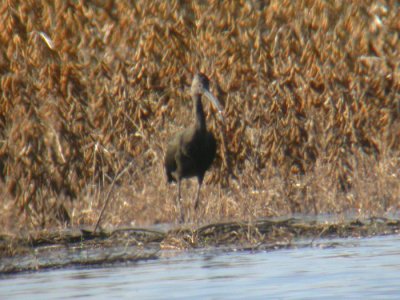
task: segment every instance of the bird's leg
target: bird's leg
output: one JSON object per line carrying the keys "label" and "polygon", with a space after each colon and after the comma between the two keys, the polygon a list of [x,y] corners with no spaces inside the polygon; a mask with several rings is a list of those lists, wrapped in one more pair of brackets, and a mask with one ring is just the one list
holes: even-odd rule
{"label": "bird's leg", "polygon": [[182,179],[178,178],[178,191],[177,202],[177,206],[179,211],[180,217],[180,221],[178,222],[183,223],[184,221],[184,215],[181,204],[181,180]]}
{"label": "bird's leg", "polygon": [[199,204],[199,200],[200,190],[202,184],[203,178],[203,176],[199,176],[198,179],[198,187],[196,195],[195,205],[194,207],[196,211],[197,209]]}

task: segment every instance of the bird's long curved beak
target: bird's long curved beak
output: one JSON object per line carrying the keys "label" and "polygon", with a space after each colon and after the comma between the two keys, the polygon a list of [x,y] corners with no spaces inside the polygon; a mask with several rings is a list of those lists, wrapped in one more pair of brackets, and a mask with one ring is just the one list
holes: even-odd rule
{"label": "bird's long curved beak", "polygon": [[209,99],[217,110],[219,114],[218,115],[219,119],[223,122],[224,122],[223,110],[221,105],[217,98],[209,91],[206,89],[203,90],[205,96]]}

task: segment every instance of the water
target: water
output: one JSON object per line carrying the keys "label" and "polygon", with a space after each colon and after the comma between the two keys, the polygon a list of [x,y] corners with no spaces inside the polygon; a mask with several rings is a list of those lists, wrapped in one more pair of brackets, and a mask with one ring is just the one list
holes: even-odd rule
{"label": "water", "polygon": [[172,253],[161,259],[114,265],[110,267],[85,269],[81,268],[74,268],[19,274],[0,277],[0,299],[44,299],[59,299],[82,298],[105,299],[115,298],[124,299],[319,299],[400,299],[400,236],[384,236],[375,238],[323,240],[313,247],[257,252],[248,251],[226,252],[219,250]]}

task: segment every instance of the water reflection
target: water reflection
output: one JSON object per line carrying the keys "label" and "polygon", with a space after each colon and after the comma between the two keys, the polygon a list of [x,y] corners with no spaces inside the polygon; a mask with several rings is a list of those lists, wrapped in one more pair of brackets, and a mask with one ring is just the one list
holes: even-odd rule
{"label": "water reflection", "polygon": [[245,297],[251,299],[282,298],[287,299],[296,298],[319,299],[358,298],[399,299],[400,289],[400,236],[387,236],[367,239],[346,239],[314,242],[312,247],[271,251],[257,251],[225,252],[221,250],[180,253],[172,252],[158,260],[130,263],[115,264],[111,267],[86,269],[78,268],[14,275],[0,280],[0,299],[10,299],[23,298],[29,295],[30,300],[48,298],[57,299],[94,297],[98,299],[120,298],[133,299],[241,299]]}

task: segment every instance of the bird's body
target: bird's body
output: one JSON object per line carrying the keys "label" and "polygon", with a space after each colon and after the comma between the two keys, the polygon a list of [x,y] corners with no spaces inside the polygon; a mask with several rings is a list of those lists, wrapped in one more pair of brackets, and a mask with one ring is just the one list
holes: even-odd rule
{"label": "bird's body", "polygon": [[205,173],[211,165],[216,155],[216,141],[212,133],[208,131],[203,132],[199,131],[194,127],[189,128],[189,129],[179,133],[169,145],[168,148],[165,161],[165,165],[167,174],[168,182],[177,181],[177,175],[181,178],[188,178],[196,176],[202,179]]}
{"label": "bird's body", "polygon": [[191,90],[192,96],[194,103],[194,114],[195,122],[187,129],[177,134],[173,140],[169,143],[165,158],[165,165],[168,182],[176,181],[178,184],[178,197],[177,204],[181,211],[181,221],[183,221],[183,214],[180,205],[180,183],[183,178],[197,177],[198,181],[198,188],[195,203],[195,208],[197,208],[199,199],[199,192],[205,173],[211,165],[216,155],[216,140],[212,133],[207,130],[204,112],[201,100],[202,94],[205,94],[213,103],[221,113],[219,102],[209,91],[209,82],[207,77],[202,74],[196,74],[193,80]]}

